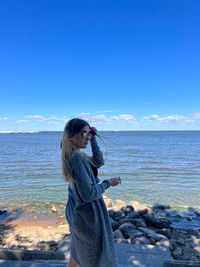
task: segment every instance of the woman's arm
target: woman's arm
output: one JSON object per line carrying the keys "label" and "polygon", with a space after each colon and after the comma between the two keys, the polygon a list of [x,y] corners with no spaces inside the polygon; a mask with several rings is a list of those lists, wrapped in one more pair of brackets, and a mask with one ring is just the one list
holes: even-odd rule
{"label": "woman's arm", "polygon": [[77,191],[78,195],[82,202],[90,202],[97,199],[101,197],[102,193],[104,193],[107,188],[111,186],[109,180],[104,180],[102,183],[93,185],[92,182],[87,170],[88,166],[87,165],[86,160],[82,154],[77,152],[76,152],[70,162],[70,165],[72,173],[73,178],[75,181],[74,185]]}
{"label": "woman's arm", "polygon": [[91,138],[90,143],[91,141],[91,145],[93,156],[92,155],[91,159],[94,164],[96,168],[99,168],[104,164],[103,153],[101,152],[96,140],[96,137],[95,136]]}

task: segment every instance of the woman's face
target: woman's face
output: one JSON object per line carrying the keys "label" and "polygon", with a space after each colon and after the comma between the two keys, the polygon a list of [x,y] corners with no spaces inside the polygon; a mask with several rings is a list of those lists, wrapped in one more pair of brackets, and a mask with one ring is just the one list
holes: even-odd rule
{"label": "woman's face", "polygon": [[76,134],[71,138],[70,139],[72,143],[74,148],[76,149],[74,150],[78,150],[86,148],[90,139],[91,139],[91,131],[89,126],[84,126],[79,133]]}

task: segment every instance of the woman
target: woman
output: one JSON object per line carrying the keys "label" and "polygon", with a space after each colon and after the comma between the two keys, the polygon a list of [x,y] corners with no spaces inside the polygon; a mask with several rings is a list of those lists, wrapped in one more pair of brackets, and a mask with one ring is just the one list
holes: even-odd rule
{"label": "woman", "polygon": [[[115,186],[121,183],[121,177],[112,178],[99,184],[97,168],[101,167],[104,163],[102,152],[99,149],[96,139],[97,132],[96,128],[90,126],[86,121],[76,118],[69,121],[65,126],[61,144],[62,152],[62,159],[63,177],[68,183],[68,201],[66,207],[66,218],[69,224],[71,237],[70,259],[69,262],[68,267],[98,267],[117,267],[118,263],[115,252],[113,235],[108,213],[102,195],[109,186]],[[89,140],[91,145],[93,155],[90,157],[79,150],[87,147]]]}

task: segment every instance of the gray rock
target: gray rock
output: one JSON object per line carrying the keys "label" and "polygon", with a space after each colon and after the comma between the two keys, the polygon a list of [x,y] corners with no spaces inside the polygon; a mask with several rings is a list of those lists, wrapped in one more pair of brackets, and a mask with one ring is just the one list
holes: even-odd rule
{"label": "gray rock", "polygon": [[173,238],[172,237],[172,233],[170,229],[159,229],[161,230],[157,230],[156,233],[164,235],[169,239]]}
{"label": "gray rock", "polygon": [[163,235],[154,233],[149,233],[151,234],[147,234],[148,239],[149,238],[151,238],[155,239],[156,243],[157,242],[164,239],[165,240],[167,240],[167,237]]}
{"label": "gray rock", "polygon": [[122,233],[119,229],[118,229],[114,231],[113,234],[114,238],[119,238],[124,239],[124,237]]}
{"label": "gray rock", "polygon": [[141,218],[136,218],[138,219],[133,219],[133,221],[134,225],[138,228],[139,227],[146,227],[146,225],[145,220]]}
{"label": "gray rock", "polygon": [[115,211],[111,209],[107,211],[109,212],[108,213],[111,218],[114,218],[115,214]]}
{"label": "gray rock", "polygon": [[119,231],[120,229],[123,233],[123,231],[133,230],[134,229],[135,231],[136,228],[133,224],[129,223],[125,223],[119,226]]}
{"label": "gray rock", "polygon": [[114,221],[111,221],[112,230],[114,231],[119,228],[120,224],[117,222],[113,220]]}
{"label": "gray rock", "polygon": [[156,218],[153,224],[153,226],[155,226],[157,228],[169,228],[172,222],[172,221],[166,218]]}
{"label": "gray rock", "polygon": [[160,209],[161,210],[170,209],[170,206],[167,204],[156,203],[155,205],[154,203],[153,209]]}
{"label": "gray rock", "polygon": [[143,232],[147,235],[152,235],[157,233],[153,230],[146,228],[142,227],[138,227],[138,231],[139,230]]}
{"label": "gray rock", "polygon": [[179,259],[181,257],[182,253],[182,249],[178,247],[172,252],[172,257],[173,255],[174,259]]}
{"label": "gray rock", "polygon": [[153,226],[155,222],[155,217],[153,215],[149,214],[145,214],[144,216],[143,214],[143,218],[144,218],[147,225],[148,226]]}
{"label": "gray rock", "polygon": [[134,210],[133,206],[129,205],[127,205],[127,206],[122,208],[121,211],[125,213],[126,215],[131,212],[134,212]]}
{"label": "gray rock", "polygon": [[118,219],[118,223],[121,225],[125,223],[130,223],[134,224],[134,219],[128,218],[123,218],[119,220]]}
{"label": "gray rock", "polygon": [[126,239],[118,238],[116,238],[114,239],[115,243],[119,244],[123,243],[121,244],[129,244],[128,240]]}
{"label": "gray rock", "polygon": [[119,228],[120,232],[121,230],[125,238],[127,238],[131,237],[134,233],[136,229],[136,228],[133,224],[129,223],[124,223],[126,224],[122,224]]}
{"label": "gray rock", "polygon": [[154,238],[150,238],[149,240],[152,245],[155,245],[156,242]]}
{"label": "gray rock", "polygon": [[132,218],[133,219],[141,217],[140,216],[138,212],[131,212],[127,214],[126,217],[127,218]]}
{"label": "gray rock", "polygon": [[150,244],[150,242],[146,237],[142,236],[143,237],[136,237],[136,238],[132,240],[132,244],[137,244],[138,245],[143,244],[148,245],[146,244]]}
{"label": "gray rock", "polygon": [[176,243],[179,245],[180,245],[184,246],[185,244],[185,243],[184,239],[180,238],[178,238]]}
{"label": "gray rock", "polygon": [[145,236],[144,235],[144,233],[138,230],[130,230],[126,232],[127,236],[127,238],[130,238],[132,240],[137,237]]}

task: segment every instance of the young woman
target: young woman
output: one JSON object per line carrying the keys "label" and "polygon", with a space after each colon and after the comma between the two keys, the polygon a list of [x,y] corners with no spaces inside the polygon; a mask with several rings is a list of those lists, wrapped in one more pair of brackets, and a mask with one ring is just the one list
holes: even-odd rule
{"label": "young woman", "polygon": [[[102,183],[98,184],[99,180],[97,176],[98,173],[97,168],[101,167],[104,163],[103,156],[98,146],[96,139],[97,132],[96,128],[90,126],[86,121],[76,118],[69,121],[65,126],[61,143],[62,153],[62,161],[63,177],[68,183],[68,201],[66,207],[66,218],[69,224],[71,238],[70,259],[68,267],[117,267],[118,263],[115,251],[112,229],[109,218],[106,206],[102,196],[106,189],[112,186],[116,186],[122,182],[120,177],[117,177],[105,180]],[[90,140],[93,155],[90,157],[79,150],[86,148]]]}

